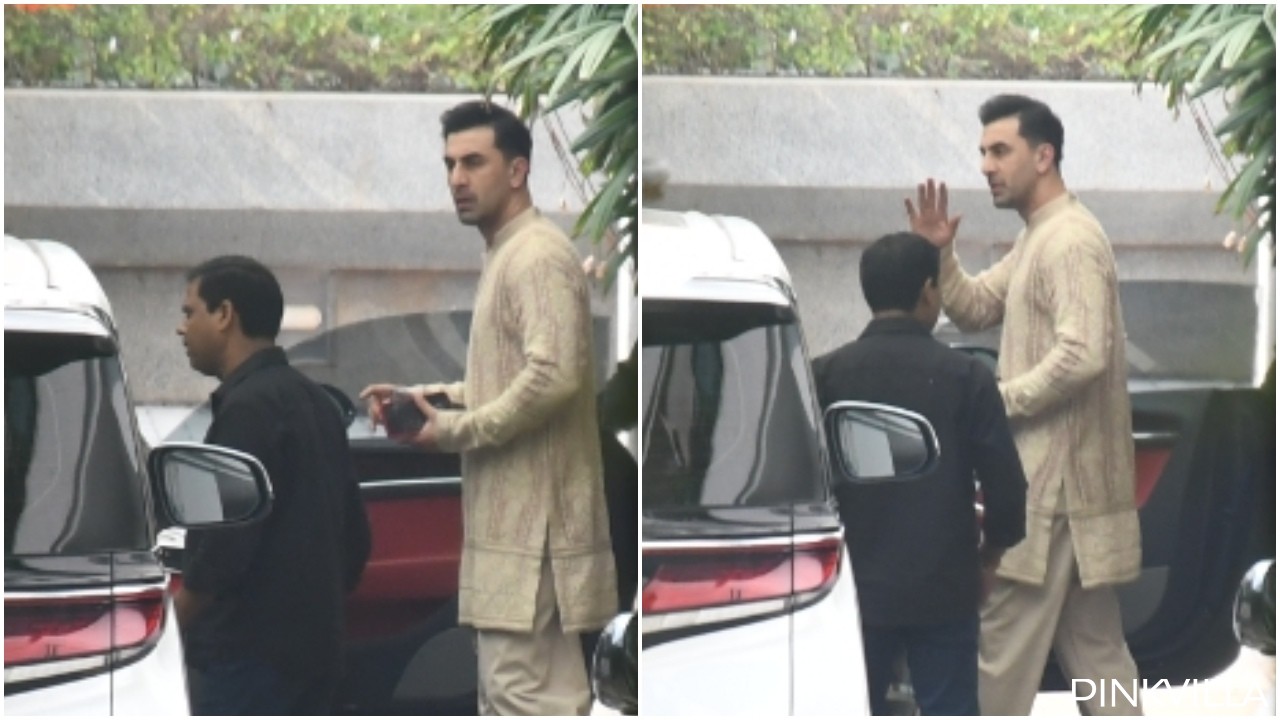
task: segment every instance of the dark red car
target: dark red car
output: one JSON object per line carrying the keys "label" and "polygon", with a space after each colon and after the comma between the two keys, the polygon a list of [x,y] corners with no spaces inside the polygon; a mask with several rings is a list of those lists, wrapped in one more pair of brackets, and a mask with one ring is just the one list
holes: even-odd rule
{"label": "dark red car", "polygon": [[[316,381],[329,386],[351,421],[348,431],[353,457],[372,531],[372,554],[357,590],[348,598],[346,677],[335,712],[355,714],[474,714],[476,710],[476,663],[471,630],[457,626],[457,582],[462,540],[460,458],[456,455],[421,452],[387,439],[382,430],[372,431],[362,406],[354,401],[362,387],[374,382],[405,384],[462,379],[464,370],[470,311],[395,316],[355,323],[332,330],[286,349],[292,364]],[[636,576],[636,479],[634,463],[624,449],[622,464],[606,462],[606,485],[619,574],[620,605],[629,609]],[[196,410],[163,439],[169,440],[201,439],[210,421],[207,405]],[[594,329],[597,348],[597,388],[603,388],[608,368],[608,319],[597,318]],[[587,661],[596,638],[584,637]],[[617,445],[605,455],[617,459]]]}

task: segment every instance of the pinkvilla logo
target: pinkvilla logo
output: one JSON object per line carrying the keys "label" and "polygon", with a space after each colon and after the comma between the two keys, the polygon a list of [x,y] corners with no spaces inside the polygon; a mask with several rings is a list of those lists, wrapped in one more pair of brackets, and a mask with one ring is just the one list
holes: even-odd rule
{"label": "pinkvilla logo", "polygon": [[1180,684],[1172,684],[1163,678],[1151,685],[1147,680],[1125,682],[1114,679],[1106,680],[1072,679],[1073,698],[1078,702],[1097,698],[1100,707],[1135,707],[1139,701],[1141,693],[1151,690],[1164,690],[1179,688],[1187,689],[1192,695],[1189,701],[1206,707],[1227,708],[1243,708],[1255,703],[1266,703],[1267,694],[1259,684],[1246,688],[1240,686],[1206,685],[1202,680],[1188,680]]}

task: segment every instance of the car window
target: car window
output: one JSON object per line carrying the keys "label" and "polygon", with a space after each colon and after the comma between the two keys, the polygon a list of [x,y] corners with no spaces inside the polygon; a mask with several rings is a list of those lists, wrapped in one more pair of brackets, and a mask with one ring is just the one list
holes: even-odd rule
{"label": "car window", "polygon": [[819,500],[826,492],[819,445],[819,423],[796,318],[789,308],[764,304],[645,300],[643,314],[643,506],[648,510],[664,508],[766,506]]}
{"label": "car window", "polygon": [[142,469],[133,436],[123,378],[114,344],[106,338],[39,333],[5,332],[5,556],[70,555],[111,550],[136,550],[148,547]]}
{"label": "car window", "polygon": [[1226,380],[1248,383],[1252,377],[1257,317],[1257,307],[1253,286],[1224,283],[1164,281],[1130,281],[1119,284],[1127,338],[1127,354],[1130,378],[1196,380]]}
{"label": "car window", "polygon": [[[1253,289],[1251,285],[1210,282],[1129,280],[1121,282],[1119,287],[1125,327],[1128,375],[1131,380],[1176,381],[1222,381],[1248,383],[1252,380],[1258,313]],[[980,332],[966,333],[944,320],[935,333],[939,340],[953,345],[994,349],[1000,347],[1000,326]],[[987,362],[995,356],[979,357]]]}
{"label": "car window", "polygon": [[[354,404],[357,417],[348,427],[348,438],[354,442],[386,438],[383,429],[372,430],[358,394],[367,385],[377,382],[408,385],[429,382],[453,382],[464,378],[471,317],[469,309],[444,312],[399,314],[343,324],[286,347],[287,357],[292,365],[315,382],[329,385],[345,394]],[[213,418],[207,402],[194,408],[175,411],[176,418],[164,419],[152,416],[149,423],[160,426],[155,441],[201,441]],[[601,388],[612,369],[609,362],[609,319],[597,315],[593,320],[596,386]]]}

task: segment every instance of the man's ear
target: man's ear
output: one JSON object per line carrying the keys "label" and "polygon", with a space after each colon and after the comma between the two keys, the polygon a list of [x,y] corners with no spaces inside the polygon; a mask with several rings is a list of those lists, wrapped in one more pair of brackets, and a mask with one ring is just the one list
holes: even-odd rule
{"label": "man's ear", "polygon": [[931,304],[936,301],[940,304],[940,289],[933,277],[926,277],[922,285],[918,298],[918,304]]}
{"label": "man's ear", "polygon": [[1035,147],[1036,162],[1037,170],[1041,173],[1047,172],[1055,168],[1055,151],[1053,145],[1048,142],[1043,142]]}
{"label": "man's ear", "polygon": [[509,184],[512,189],[518,189],[526,185],[530,168],[529,159],[524,157],[516,157],[508,164]]}
{"label": "man's ear", "polygon": [[225,299],[210,313],[218,330],[223,331],[229,330],[233,326],[238,323],[238,317],[236,312],[234,306],[229,299]]}
{"label": "man's ear", "polygon": [[927,304],[928,298],[927,294],[929,285],[929,280],[926,278],[918,290],[914,310],[918,311]]}

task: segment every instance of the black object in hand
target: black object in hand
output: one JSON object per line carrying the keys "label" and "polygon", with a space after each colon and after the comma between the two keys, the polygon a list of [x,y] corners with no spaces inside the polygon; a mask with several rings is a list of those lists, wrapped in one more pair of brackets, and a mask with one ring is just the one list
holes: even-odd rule
{"label": "black object in hand", "polygon": [[[426,417],[417,405],[411,394],[403,392],[394,392],[390,400],[383,407],[384,422],[389,436],[414,436],[420,432],[426,421]],[[438,409],[446,409],[450,407],[448,396],[443,393],[433,393],[426,396],[427,402]]]}

